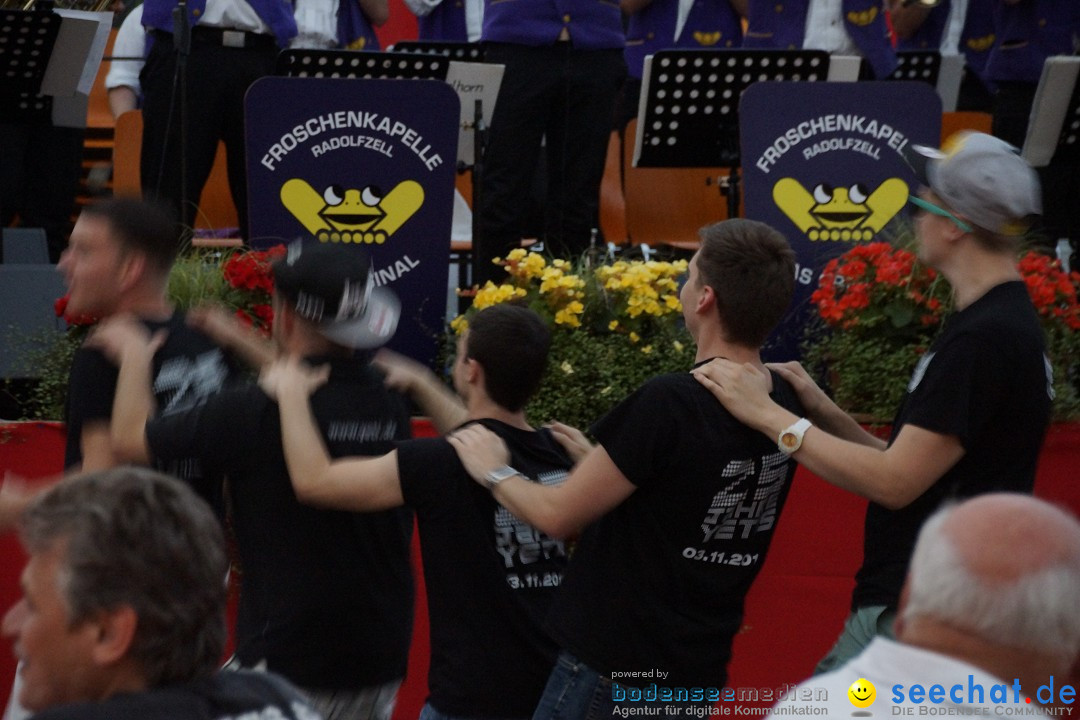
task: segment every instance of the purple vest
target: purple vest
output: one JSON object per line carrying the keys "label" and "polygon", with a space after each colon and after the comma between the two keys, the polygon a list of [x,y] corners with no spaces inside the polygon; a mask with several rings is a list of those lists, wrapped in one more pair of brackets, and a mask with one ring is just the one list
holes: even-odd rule
{"label": "purple vest", "polygon": [[444,0],[427,15],[418,18],[418,39],[424,41],[468,42],[468,33],[465,12],[465,0]]}
{"label": "purple vest", "polygon": [[[748,27],[743,42],[744,48],[802,49],[810,0],[749,0],[748,13]],[[885,78],[895,70],[897,62],[889,36],[889,32],[880,0],[843,0],[842,7],[844,26],[851,39],[872,67],[876,78]]]}
{"label": "purple vest", "polygon": [[[964,23],[959,40],[959,50],[964,54],[967,67],[986,83],[985,68],[995,36],[992,13],[992,0],[968,0]],[[897,50],[917,50],[936,49],[940,47],[946,30],[951,0],[943,0],[941,4],[930,11],[926,19],[911,38],[898,41]]]}
{"label": "purple vest", "polygon": [[618,0],[485,0],[482,40],[531,46],[554,45],[564,28],[568,30],[571,43],[578,49],[622,49],[625,43]]}
{"label": "purple vest", "polygon": [[[293,5],[287,0],[247,0],[259,16],[270,28],[280,46],[284,48],[297,33],[297,28],[293,15]],[[145,0],[142,23],[146,27],[171,32],[173,28],[172,11],[177,4],[176,0]],[[205,10],[206,0],[188,0],[187,5],[189,22],[194,27]]]}
{"label": "purple vest", "polygon": [[339,0],[339,10],[337,19],[338,41],[343,49],[376,51],[380,49],[379,42],[370,23],[360,8],[358,0]]}
{"label": "purple vest", "polygon": [[741,46],[742,31],[739,17],[727,0],[695,0],[678,40],[673,40],[679,4],[678,0],[655,0],[630,18],[626,36],[625,60],[631,77],[640,78],[645,57],[661,50],[673,48],[700,49],[736,48]]}
{"label": "purple vest", "polygon": [[1053,55],[1070,55],[1074,53],[1073,36],[1080,33],[1080,0],[1033,0],[1011,5],[995,0],[993,14],[997,35],[986,66],[987,77],[995,82],[1009,81],[1038,83],[1045,59]]}

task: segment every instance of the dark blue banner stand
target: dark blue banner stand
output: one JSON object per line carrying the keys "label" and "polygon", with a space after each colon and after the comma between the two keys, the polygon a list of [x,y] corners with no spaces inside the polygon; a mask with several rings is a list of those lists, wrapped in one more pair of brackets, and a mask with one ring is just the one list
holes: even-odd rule
{"label": "dark blue banner stand", "polygon": [[378,284],[392,289],[402,301],[402,319],[390,347],[428,364],[434,359],[445,317],[455,170],[458,136],[459,100],[454,90],[444,82],[428,80],[373,80],[268,77],[259,80],[248,90],[246,139],[252,247],[263,248],[309,235],[323,242],[341,243],[369,253]]}
{"label": "dark blue banner stand", "polygon": [[941,127],[941,102],[933,87],[923,82],[892,81],[851,83],[760,83],[750,86],[742,96],[740,107],[745,216],[768,223],[782,232],[796,251],[798,264],[795,297],[791,311],[768,343],[766,354],[770,360],[795,359],[811,308],[809,301],[825,263],[859,243],[888,239],[881,231],[905,209],[909,194],[917,192],[918,184],[901,154],[910,143],[939,146]]}

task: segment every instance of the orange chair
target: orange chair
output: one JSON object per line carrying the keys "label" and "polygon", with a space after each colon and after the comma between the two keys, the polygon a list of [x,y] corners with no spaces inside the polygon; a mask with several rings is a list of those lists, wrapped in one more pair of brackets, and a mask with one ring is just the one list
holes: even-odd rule
{"label": "orange chair", "polygon": [[964,130],[973,130],[985,133],[990,133],[992,124],[992,115],[984,112],[956,111],[943,113],[941,138],[942,144],[954,133]]}
{"label": "orange chair", "polygon": [[632,168],[633,146],[637,120],[632,120],[627,127],[624,150],[626,222],[631,243],[655,245],[664,244],[685,249],[696,249],[699,244],[697,232],[702,226],[728,218],[727,199],[718,186],[729,174],[729,168]]}

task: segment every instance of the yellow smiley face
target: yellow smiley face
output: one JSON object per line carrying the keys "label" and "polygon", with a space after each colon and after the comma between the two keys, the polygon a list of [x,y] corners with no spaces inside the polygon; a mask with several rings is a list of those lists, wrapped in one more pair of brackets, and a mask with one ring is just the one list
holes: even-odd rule
{"label": "yellow smiley face", "polygon": [[870,706],[874,701],[876,697],[876,690],[874,685],[861,677],[848,688],[848,696],[851,703],[858,708],[865,708]]}

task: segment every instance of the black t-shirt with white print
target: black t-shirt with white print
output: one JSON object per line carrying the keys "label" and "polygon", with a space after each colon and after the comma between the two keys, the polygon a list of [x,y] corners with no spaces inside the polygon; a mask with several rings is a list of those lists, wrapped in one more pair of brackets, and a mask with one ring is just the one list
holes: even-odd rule
{"label": "black t-shirt with white print", "polygon": [[[355,689],[383,684],[404,677],[411,635],[413,592],[410,559],[412,513],[403,508],[362,514],[303,505],[295,496],[284,457],[278,407],[254,384],[220,392],[197,407],[157,418],[147,425],[146,438],[153,457],[166,460],[196,456],[209,471],[219,471],[227,477],[230,515],[241,567],[235,651],[244,667],[265,666],[304,688],[316,690]],[[383,377],[363,358],[314,359],[312,365],[330,362],[330,379],[311,396],[311,408],[331,457],[383,455],[412,433],[405,398],[384,388]]]}
{"label": "black t-shirt with white print", "polygon": [[[162,415],[195,406],[223,388],[236,383],[242,374],[232,358],[202,333],[187,325],[183,313],[177,310],[165,321],[140,320],[151,334],[164,330],[167,334],[164,343],[155,354],[152,367],[153,389],[158,414]],[[97,420],[108,421],[111,417],[119,370],[98,350],[82,346],[75,352],[70,373],[65,422],[67,430],[65,469],[81,464],[81,436],[84,425]],[[189,481],[194,476],[190,467],[180,466],[158,468]]]}
{"label": "black t-shirt with white print", "polygon": [[865,518],[864,561],[857,575],[852,609],[870,605],[896,607],[917,535],[924,521],[948,499],[960,499],[983,493],[1001,491],[1030,493],[1033,488],[1037,461],[1051,414],[1051,380],[1042,328],[1023,282],[1013,281],[997,285],[968,307],[952,315],[913,373],[905,398],[893,424],[893,440],[906,424],[958,438],[965,450],[962,458],[914,502],[896,511],[871,503]]}
{"label": "black t-shirt with white print", "polygon": [[[489,491],[468,476],[450,443],[441,437],[403,442],[398,448],[398,467],[404,501],[415,510],[421,543],[431,631],[429,683],[430,705],[446,715],[482,718],[531,718],[555,659],[557,647],[541,626],[561,581],[566,562],[564,541],[552,539],[520,520],[496,502]],[[572,462],[548,430],[525,431],[487,418],[479,422],[500,436],[510,448],[510,464],[530,480],[548,485],[564,481]]]}
{"label": "black t-shirt with white print", "polygon": [[[588,528],[577,547],[551,617],[550,628],[559,645],[601,674],[644,673],[615,681],[629,686],[723,687],[733,639],[742,622],[744,597],[763,563],[795,471],[795,462],[778,450],[775,440],[740,423],[688,372],[654,377],[599,421],[591,430],[617,467],[637,489],[627,499]],[[791,387],[774,373],[772,399],[800,416],[803,411]]]}

